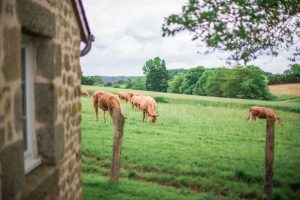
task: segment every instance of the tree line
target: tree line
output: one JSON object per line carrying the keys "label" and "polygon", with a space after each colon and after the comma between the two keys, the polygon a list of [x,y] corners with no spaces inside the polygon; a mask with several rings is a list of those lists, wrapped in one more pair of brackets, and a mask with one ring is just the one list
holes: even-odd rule
{"label": "tree line", "polygon": [[269,82],[268,83],[269,85],[276,84],[296,83],[300,83],[300,64],[295,64],[291,66],[291,68],[284,71],[283,74],[273,74],[269,72],[265,72],[265,74],[268,78]]}
{"label": "tree line", "polygon": [[[158,57],[147,60],[143,68],[144,77],[134,78],[130,78],[126,80],[119,81],[113,84],[109,83],[104,84],[104,86],[115,87],[121,87],[131,89],[163,92],[209,96],[251,99],[260,99],[267,100],[273,98],[268,88],[268,84],[296,83],[300,83],[300,64],[293,64],[290,69],[285,70],[282,74],[273,74],[269,72],[265,72],[258,67],[253,65],[245,66],[238,65],[232,68],[204,68],[203,66],[199,66],[189,69],[181,69],[167,70],[165,61]],[[103,85],[103,83],[100,76],[82,76],[82,85]]]}
{"label": "tree line", "polygon": [[[251,65],[247,66],[241,66],[239,65],[232,68],[206,68],[200,66],[186,70],[187,69],[167,70],[166,67],[165,61],[157,57],[149,60],[144,65],[143,70],[145,77],[136,79],[131,79],[127,81],[126,88],[163,92],[177,93],[182,94],[189,94],[207,96],[228,97],[233,98],[256,99],[260,99],[267,100],[273,98],[268,88],[268,84],[275,84],[277,79],[281,81],[280,83],[291,83],[300,82],[300,64],[293,64],[290,69],[286,70],[283,74],[274,74],[262,71],[259,67]],[[273,77],[281,77],[276,79]]]}

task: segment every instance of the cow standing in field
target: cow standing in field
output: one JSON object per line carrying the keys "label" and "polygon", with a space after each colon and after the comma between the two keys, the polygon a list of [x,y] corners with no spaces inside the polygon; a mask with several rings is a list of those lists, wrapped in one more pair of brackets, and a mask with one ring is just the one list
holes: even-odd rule
{"label": "cow standing in field", "polygon": [[283,126],[282,121],[278,114],[273,110],[269,108],[254,106],[249,109],[249,115],[247,119],[248,122],[249,118],[251,121],[256,121],[256,117],[265,119],[270,118],[276,119],[275,120],[276,122],[282,126]]}
{"label": "cow standing in field", "polygon": [[[104,112],[103,116],[104,122],[105,124],[106,122],[105,112],[107,111],[109,112],[111,117],[112,117],[113,111],[113,109],[116,109],[120,111],[121,114],[122,112],[121,101],[119,97],[111,93],[103,91],[98,91],[94,93],[93,98],[93,102],[95,113],[97,123],[98,121],[98,108],[101,108]],[[126,117],[123,118],[127,119]]]}
{"label": "cow standing in field", "polygon": [[81,90],[81,95],[85,97],[88,97],[89,95],[87,91],[88,90],[82,89]]}
{"label": "cow standing in field", "polygon": [[146,114],[149,118],[149,121],[153,123],[157,120],[158,115],[156,113],[156,102],[152,97],[148,96],[146,97],[144,97],[141,102],[140,107],[140,108],[143,113],[143,121],[144,123],[145,116]]}
{"label": "cow standing in field", "polygon": [[127,103],[129,100],[129,103],[131,99],[134,94],[129,92],[118,92],[118,94],[119,98],[125,100]]}
{"label": "cow standing in field", "polygon": [[134,95],[131,99],[130,101],[132,105],[133,110],[135,108],[141,109],[141,103],[143,99],[144,98],[146,97],[139,95]]}

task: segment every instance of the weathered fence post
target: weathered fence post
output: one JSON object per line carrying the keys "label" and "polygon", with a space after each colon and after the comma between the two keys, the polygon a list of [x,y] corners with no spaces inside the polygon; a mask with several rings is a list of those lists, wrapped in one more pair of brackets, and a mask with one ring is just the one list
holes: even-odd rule
{"label": "weathered fence post", "polygon": [[111,182],[114,183],[118,183],[119,173],[120,168],[121,148],[122,144],[123,130],[125,122],[125,118],[124,117],[120,111],[116,109],[114,109],[113,112],[113,117],[114,135],[113,148],[112,157],[111,176]]}
{"label": "weathered fence post", "polygon": [[273,173],[274,153],[274,141],[275,137],[274,130],[274,124],[275,120],[272,118],[267,118],[266,121],[266,137],[265,156],[265,170],[264,189],[264,195],[263,199],[267,200],[271,200],[272,198],[272,183]]}

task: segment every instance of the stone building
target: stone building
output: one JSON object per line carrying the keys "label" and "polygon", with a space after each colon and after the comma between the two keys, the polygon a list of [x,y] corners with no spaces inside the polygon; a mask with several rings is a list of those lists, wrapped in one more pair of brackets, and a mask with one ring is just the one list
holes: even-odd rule
{"label": "stone building", "polygon": [[[0,200],[19,199],[54,199],[73,200],[82,198],[81,181],[81,143],[80,84],[81,72],[79,60],[80,56],[85,54],[90,50],[93,37],[90,32],[81,0],[0,0]],[[87,44],[81,52],[80,48],[81,42]]]}

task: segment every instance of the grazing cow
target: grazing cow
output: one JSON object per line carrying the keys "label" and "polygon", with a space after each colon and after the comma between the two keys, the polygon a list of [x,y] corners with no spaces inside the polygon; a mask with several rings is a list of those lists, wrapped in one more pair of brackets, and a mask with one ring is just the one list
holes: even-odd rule
{"label": "grazing cow", "polygon": [[88,97],[89,95],[87,91],[88,90],[82,89],[81,90],[81,95],[85,97]]}
{"label": "grazing cow", "polygon": [[278,115],[275,111],[269,108],[254,106],[249,109],[249,115],[247,119],[248,122],[249,118],[251,121],[256,121],[256,117],[261,118],[267,119],[268,118],[272,118],[276,120],[276,122],[282,126],[283,126],[281,118]]}
{"label": "grazing cow", "polygon": [[125,100],[127,103],[129,101],[130,103],[130,100],[133,95],[133,93],[127,92],[118,92],[118,94],[119,98]]}
{"label": "grazing cow", "polygon": [[[98,91],[94,93],[93,98],[93,103],[95,111],[96,120],[98,123],[98,107],[100,107],[104,112],[103,116],[104,122],[105,124],[106,122],[105,112],[107,111],[109,112],[111,117],[112,117],[113,111],[114,108],[118,110],[122,113],[121,102],[120,98],[117,96],[111,93],[103,91]],[[123,117],[126,119],[127,119],[125,116]]]}
{"label": "grazing cow", "polygon": [[133,110],[135,106],[136,108],[141,109],[140,106],[141,108],[141,103],[144,97],[145,96],[138,96],[134,95],[131,99],[130,101],[132,105]]}
{"label": "grazing cow", "polygon": [[155,122],[157,119],[158,115],[156,113],[156,102],[152,97],[148,96],[146,98],[145,96],[142,100],[140,107],[143,113],[143,121],[144,123],[145,115],[145,114],[148,115],[149,119],[150,122],[155,123]]}

